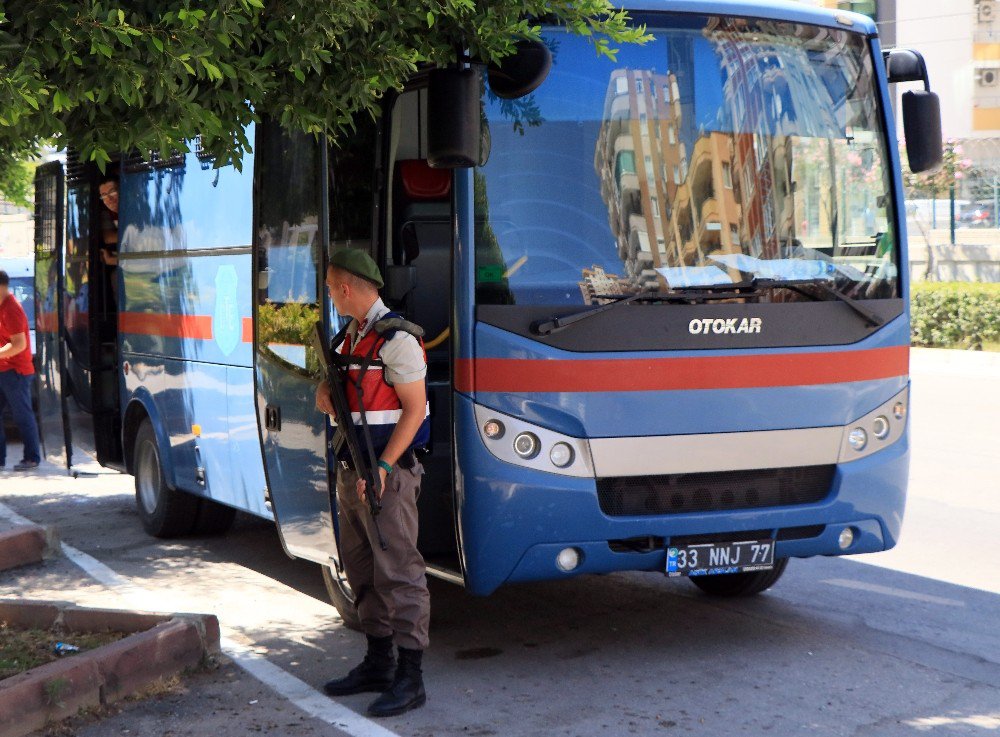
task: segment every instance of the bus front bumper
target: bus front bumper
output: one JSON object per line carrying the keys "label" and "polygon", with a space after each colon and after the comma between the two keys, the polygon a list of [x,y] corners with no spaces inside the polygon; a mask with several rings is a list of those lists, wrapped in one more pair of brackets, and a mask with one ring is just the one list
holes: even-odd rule
{"label": "bus front bumper", "polygon": [[[776,540],[777,558],[868,553],[888,549],[896,545],[904,512],[909,456],[908,435],[882,450],[853,462],[837,464],[828,495],[817,503],[751,509],[634,516],[609,516],[600,509],[595,478],[574,478],[508,464],[491,454],[473,433],[459,433],[467,441],[458,445],[460,472],[458,511],[467,589],[474,594],[487,595],[504,583],[557,579],[575,575],[624,571],[666,571],[666,548],[681,537],[702,536],[701,542],[741,539],[740,533],[763,533]],[[456,407],[459,425],[475,430],[471,402],[459,401]],[[577,560],[575,567],[567,571],[557,562],[561,553],[570,547],[577,555],[564,555],[563,562]],[[839,544],[842,531],[849,526],[854,540],[846,549]]]}

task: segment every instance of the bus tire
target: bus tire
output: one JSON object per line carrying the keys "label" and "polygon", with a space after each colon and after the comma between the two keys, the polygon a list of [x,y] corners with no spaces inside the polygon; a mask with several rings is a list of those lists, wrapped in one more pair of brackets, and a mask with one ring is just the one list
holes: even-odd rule
{"label": "bus tire", "polygon": [[136,437],[134,453],[134,471],[137,507],[140,520],[146,532],[154,537],[167,538],[191,534],[198,519],[199,509],[199,498],[169,487],[163,473],[160,451],[150,419],[144,419],[140,425]]}
{"label": "bus tire", "polygon": [[322,570],[324,582],[331,602],[338,612],[343,622],[348,628],[359,631],[361,630],[361,622],[356,608],[354,596],[344,576],[332,566],[323,565]]}
{"label": "bus tire", "polygon": [[788,558],[783,558],[775,561],[774,568],[769,570],[693,577],[688,579],[706,594],[717,597],[747,597],[759,594],[774,585],[783,574],[788,564]]}
{"label": "bus tire", "polygon": [[201,498],[197,519],[194,529],[195,533],[201,535],[221,535],[227,532],[233,524],[237,509],[206,498]]}

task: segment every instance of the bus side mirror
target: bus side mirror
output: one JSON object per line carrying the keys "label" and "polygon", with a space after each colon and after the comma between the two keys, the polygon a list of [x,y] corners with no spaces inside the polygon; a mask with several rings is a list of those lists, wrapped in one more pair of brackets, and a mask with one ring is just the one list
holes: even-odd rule
{"label": "bus side mirror", "polygon": [[548,47],[540,41],[530,40],[522,40],[517,43],[517,49],[515,53],[501,60],[500,64],[488,66],[487,76],[490,87],[498,97],[509,100],[524,97],[537,89],[547,77],[552,65],[552,54]]}
{"label": "bus side mirror", "polygon": [[918,81],[928,84],[928,78],[926,64],[920,52],[908,49],[894,49],[883,52],[883,57],[886,68],[887,80],[889,84]]}
{"label": "bus side mirror", "polygon": [[429,71],[428,88],[427,134],[427,162],[430,167],[444,169],[467,168],[475,166],[480,159],[481,131],[480,74],[472,69],[439,68]]}
{"label": "bus side mirror", "polygon": [[902,109],[904,133],[910,170],[915,173],[919,173],[931,170],[940,165],[943,158],[943,142],[941,125],[940,102],[936,93],[926,90],[906,91],[902,97]]}
{"label": "bus side mirror", "polygon": [[905,92],[902,97],[902,114],[908,161],[912,172],[917,173],[928,171],[940,165],[943,155],[943,140],[941,128],[940,101],[937,94],[930,90],[928,74],[924,58],[919,52],[908,49],[894,49],[883,53],[888,83],[913,82],[923,82],[925,90],[913,90]]}

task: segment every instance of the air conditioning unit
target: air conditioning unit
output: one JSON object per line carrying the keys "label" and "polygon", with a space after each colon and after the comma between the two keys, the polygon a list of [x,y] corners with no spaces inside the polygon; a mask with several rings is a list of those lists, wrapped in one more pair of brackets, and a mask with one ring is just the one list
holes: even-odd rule
{"label": "air conditioning unit", "polygon": [[1000,68],[993,67],[989,68],[982,68],[977,71],[977,84],[981,87],[995,87],[1000,85]]}
{"label": "air conditioning unit", "polygon": [[982,24],[991,23],[995,16],[995,0],[978,0],[977,5],[977,21]]}

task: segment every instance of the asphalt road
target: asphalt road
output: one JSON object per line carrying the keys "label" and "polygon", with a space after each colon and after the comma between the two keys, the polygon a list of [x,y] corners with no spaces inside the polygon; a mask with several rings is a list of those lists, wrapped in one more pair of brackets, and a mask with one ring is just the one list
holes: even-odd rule
{"label": "asphalt road", "polygon": [[[784,578],[769,593],[750,600],[720,601],[706,598],[687,582],[650,574],[623,574],[508,587],[482,600],[452,585],[432,579],[432,646],[424,660],[429,697],[426,708],[379,724],[406,737],[489,735],[831,735],[1000,734],[1000,375],[1000,357],[917,351],[913,359],[911,487],[902,540],[895,550],[874,555],[792,561]],[[215,612],[232,638],[314,687],[351,666],[363,651],[362,637],[345,629],[327,602],[317,566],[285,558],[272,526],[243,517],[226,537],[157,542],[143,534],[135,514],[131,479],[106,472],[92,478],[71,479],[47,474],[21,480],[0,478],[0,501],[27,518],[58,526],[63,539],[142,587],[147,608]],[[80,734],[224,734],[253,715],[257,730],[279,734],[344,734],[333,727],[308,718],[229,667],[200,689],[212,708],[190,704],[190,710],[216,720],[192,729],[182,699],[155,718],[139,707]],[[87,603],[107,601],[108,591],[63,559],[21,574],[0,576],[0,595],[47,595]],[[349,708],[362,713],[371,696],[343,698]],[[241,681],[239,689],[219,686],[227,678]]]}

